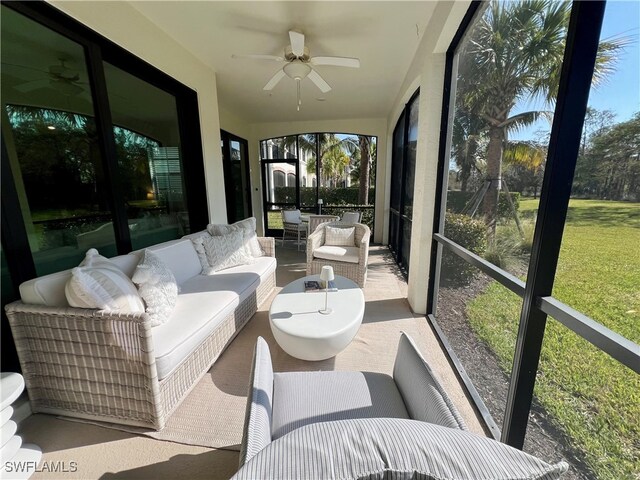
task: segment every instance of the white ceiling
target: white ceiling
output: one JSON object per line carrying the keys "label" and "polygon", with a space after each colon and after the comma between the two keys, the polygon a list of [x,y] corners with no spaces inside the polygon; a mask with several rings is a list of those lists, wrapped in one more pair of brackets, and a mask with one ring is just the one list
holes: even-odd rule
{"label": "white ceiling", "polygon": [[[356,118],[379,118],[388,116],[436,3],[432,1],[409,2],[393,1],[360,1],[356,2],[326,1],[293,2],[281,1],[243,2],[191,1],[133,1],[134,7],[216,72],[219,104],[251,122],[272,122]],[[232,54],[268,54],[282,56],[284,47],[289,44],[288,32],[292,28],[305,34],[311,56],[338,56],[357,57],[362,61],[359,69],[319,66],[317,70],[333,89],[324,95],[306,78],[302,83],[302,106],[300,112],[296,112],[296,94],[295,81],[286,77],[270,92],[263,91],[263,86],[283,64],[266,61],[230,58]]]}

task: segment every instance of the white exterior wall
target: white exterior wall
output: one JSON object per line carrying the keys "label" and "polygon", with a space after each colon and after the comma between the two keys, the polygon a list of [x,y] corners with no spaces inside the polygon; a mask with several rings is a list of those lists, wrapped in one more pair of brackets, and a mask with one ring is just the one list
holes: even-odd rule
{"label": "white exterior wall", "polygon": [[[454,2],[439,2],[428,25],[413,62],[408,71],[389,118],[387,137],[389,145],[387,149],[389,158],[392,146],[393,131],[405,104],[419,86],[420,90],[418,130],[418,138],[414,184],[413,215],[410,255],[408,287],[408,300],[413,311],[419,314],[425,314],[426,310],[433,228],[439,145],[444,79],[444,72],[446,52],[471,2],[463,0]],[[391,167],[390,162],[386,174],[386,202],[384,206],[385,243],[388,243],[389,200],[389,192],[391,180]]]}
{"label": "white exterior wall", "polygon": [[226,223],[226,201],[224,191],[224,179],[221,173],[223,168],[220,144],[220,126],[215,71],[203,63],[134,8],[125,2],[89,1],[66,1],[54,0],[49,3],[117,44],[197,92],[199,109],[208,206],[210,221],[216,223]]}

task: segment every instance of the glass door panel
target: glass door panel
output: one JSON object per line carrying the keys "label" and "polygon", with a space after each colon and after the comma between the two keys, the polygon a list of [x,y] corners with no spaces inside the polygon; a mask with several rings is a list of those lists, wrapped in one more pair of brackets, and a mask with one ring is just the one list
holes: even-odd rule
{"label": "glass door panel", "polygon": [[104,61],[104,69],[111,111],[121,185],[124,197],[133,249],[138,249],[164,241],[177,238],[189,232],[188,218],[182,166],[182,152],[176,101],[174,96]]}
{"label": "glass door panel", "polygon": [[405,112],[400,117],[395,128],[393,136],[391,178],[390,203],[390,218],[389,247],[397,262],[400,262],[401,237],[400,233],[401,225],[401,208],[404,150]]}
{"label": "glass door panel", "polygon": [[250,181],[248,151],[248,141],[221,130],[223,162],[227,208],[228,223],[232,223],[252,216]]}
{"label": "glass door panel", "polygon": [[263,163],[263,179],[264,199],[265,223],[268,235],[281,235],[282,225],[280,210],[297,208],[297,201],[299,193],[298,186],[297,161],[295,162],[273,162]]}
{"label": "glass door panel", "polygon": [[1,85],[2,109],[2,131],[34,262],[38,276],[78,265],[88,248],[95,247],[105,256],[116,255],[115,235],[102,166],[103,160],[99,146],[84,50],[82,46],[2,5]]}
{"label": "glass door panel", "polygon": [[299,168],[300,174],[299,178],[300,198],[300,206],[302,211],[309,213],[316,213],[318,196],[317,193],[317,161],[316,157],[317,147],[317,138],[316,134],[298,135],[299,155]]}

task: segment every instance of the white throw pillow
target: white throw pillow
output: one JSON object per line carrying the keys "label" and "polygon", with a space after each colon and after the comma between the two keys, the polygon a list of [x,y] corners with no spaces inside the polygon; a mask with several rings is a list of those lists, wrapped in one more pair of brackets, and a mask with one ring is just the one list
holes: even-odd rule
{"label": "white throw pillow", "polygon": [[355,246],[355,227],[343,228],[338,228],[327,226],[325,229],[325,240],[324,245],[331,246]]}
{"label": "white throw pillow", "polygon": [[137,285],[140,295],[144,301],[146,308],[146,312],[150,318],[152,327],[160,325],[166,322],[169,318],[177,301],[178,291],[177,283],[173,274],[166,264],[160,260],[159,256],[145,248],[142,261],[137,266],[132,278],[133,282]]}
{"label": "white throw pillow", "polygon": [[202,268],[201,274],[206,275],[212,273],[209,265],[204,247],[204,239],[211,236],[209,233],[205,232],[198,236],[190,238],[196,252]]}
{"label": "white throw pillow", "polygon": [[71,277],[65,286],[65,294],[69,305],[73,307],[117,311],[129,313],[144,312],[144,306],[135,286],[125,273],[120,270],[114,263],[99,254],[96,249],[91,249],[86,252],[85,258],[80,265],[72,270]]}
{"label": "white throw pillow", "polygon": [[224,235],[214,236],[205,236],[203,239],[203,245],[209,266],[209,269],[203,269],[203,274],[209,274],[239,265],[249,264],[253,262],[253,258],[244,247],[243,242],[243,233],[240,229]]}
{"label": "white throw pillow", "polygon": [[264,252],[259,244],[256,233],[256,220],[254,216],[229,225],[225,224],[208,224],[207,229],[208,233],[213,236],[218,236],[225,235],[237,230],[241,230],[243,233],[243,244],[248,250],[250,255],[255,258],[264,256]]}

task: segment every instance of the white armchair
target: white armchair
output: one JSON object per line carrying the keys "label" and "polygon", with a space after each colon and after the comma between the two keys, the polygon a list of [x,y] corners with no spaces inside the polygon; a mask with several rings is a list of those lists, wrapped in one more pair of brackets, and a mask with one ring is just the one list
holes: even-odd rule
{"label": "white armchair", "polygon": [[345,211],[342,216],[341,220],[339,221],[346,223],[359,223],[361,222],[362,212],[356,211]]}
{"label": "white armchair", "polygon": [[[370,236],[370,230],[368,226],[359,223],[349,224],[341,222],[323,223],[307,238],[307,275],[320,274],[323,265],[329,265],[333,267],[335,274],[348,278],[357,283],[360,288],[364,288],[367,275],[367,267]],[[353,245],[336,245],[326,241],[326,232],[328,227],[342,229],[354,228]]]}

